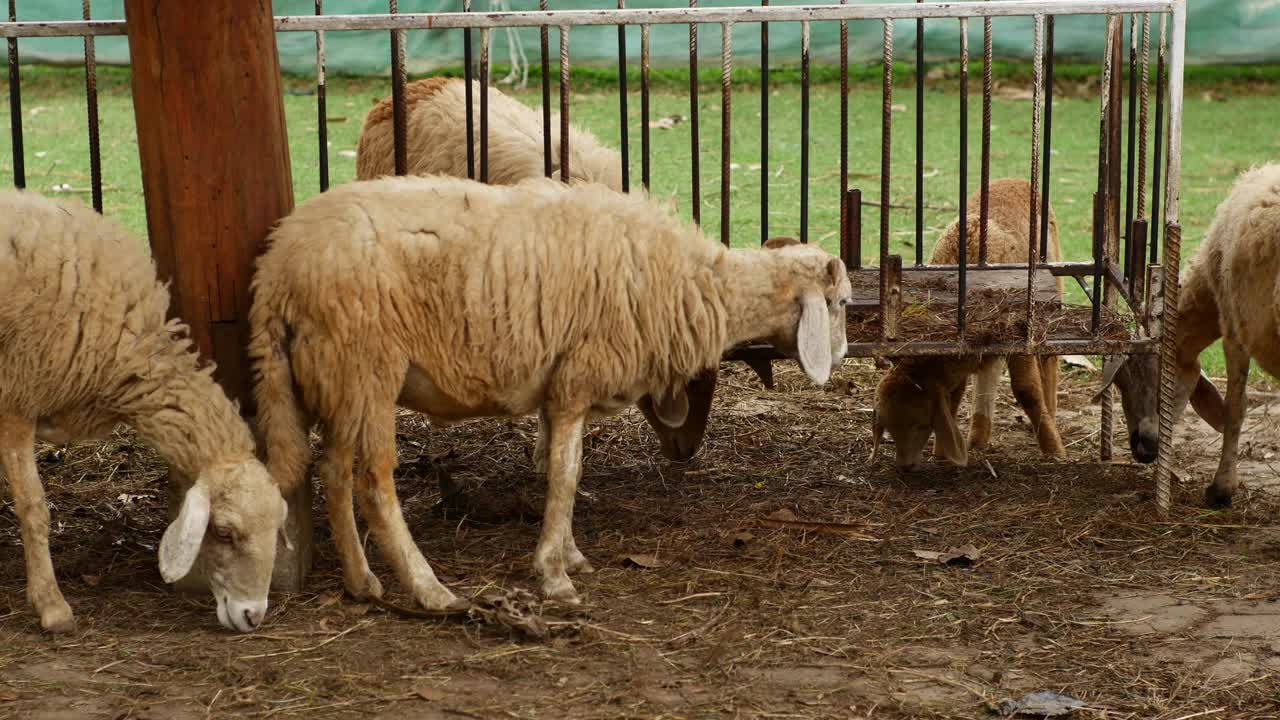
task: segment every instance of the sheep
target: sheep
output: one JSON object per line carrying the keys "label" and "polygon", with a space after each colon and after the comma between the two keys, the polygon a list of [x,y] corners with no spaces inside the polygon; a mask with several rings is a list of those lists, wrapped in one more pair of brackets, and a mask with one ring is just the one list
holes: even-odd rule
{"label": "sheep", "polygon": [[[1229,507],[1240,484],[1237,472],[1237,457],[1250,362],[1255,359],[1265,372],[1280,377],[1280,162],[1253,167],[1239,176],[1218,208],[1201,246],[1181,275],[1175,354],[1173,408],[1175,423],[1190,403],[1198,415],[1224,436],[1218,469],[1204,496],[1207,506]],[[1103,389],[1113,383],[1121,390],[1122,405],[1136,455],[1139,447],[1149,454],[1148,462],[1153,461],[1159,448],[1157,438],[1159,382],[1159,357],[1153,353],[1136,356],[1107,358],[1104,364]],[[1200,368],[1199,354],[1219,337],[1223,340],[1227,379],[1226,400]]]}
{"label": "sheep", "polygon": [[394,489],[396,405],[424,413],[436,424],[481,417],[516,417],[539,411],[549,437],[548,489],[544,521],[532,562],[544,597],[570,603],[579,601],[567,572],[592,570],[573,538],[571,523],[586,421],[619,411],[648,393],[663,423],[682,420],[685,382],[719,363],[723,351],[739,342],[762,338],[797,360],[813,382],[824,383],[846,352],[845,309],[853,293],[842,262],[812,245],[727,250],[642,195],[621,195],[600,184],[569,185],[541,178],[502,187],[442,176],[406,177],[353,182],[301,203],[273,232],[254,276],[249,354],[269,467],[286,492],[305,481],[310,455],[307,432],[316,420],[323,427],[320,470],[347,591],[358,599],[382,594],[356,534],[352,503],[352,461],[358,453],[364,469],[357,482],[360,507],[386,560],[417,603],[432,610],[450,606],[456,597],[440,583],[410,537]]}
{"label": "sheep", "polygon": [[[923,463],[923,451],[931,433],[935,436],[935,455],[960,466],[967,464],[967,448],[956,423],[956,415],[971,374],[978,376],[967,446],[979,449],[989,447],[996,392],[1003,360],[1007,361],[1014,395],[1029,419],[1043,454],[1065,460],[1066,453],[1055,423],[1058,376],[1057,356],[1014,355],[1006,358],[907,358],[895,364],[877,386],[873,432],[873,460],[885,430],[895,442],[896,464],[904,470],[915,470]],[[1030,232],[1030,183],[1021,179],[1000,179],[990,183],[987,258],[992,263],[1026,263]],[[946,229],[931,254],[932,264],[957,264],[959,260],[959,220],[953,221]],[[979,191],[969,198],[966,234],[968,264],[976,264],[980,232]],[[1056,219],[1049,209],[1047,256],[1053,262],[1061,256]],[[1060,296],[1062,289],[1060,278],[1056,289]]]}
{"label": "sheep", "polygon": [[[436,174],[467,177],[466,84],[460,78],[432,77],[406,84],[405,91],[407,173],[413,175]],[[542,114],[494,88],[488,88],[488,183],[506,185],[544,175]],[[358,181],[394,175],[393,105],[390,98],[383,99],[367,113],[358,139],[356,163]],[[619,192],[622,188],[621,160],[618,152],[601,144],[591,133],[571,125],[569,133],[569,166],[571,183],[602,183]],[[473,150],[479,178],[480,83],[472,81],[474,130]],[[558,116],[553,114],[550,134],[553,176],[560,176],[560,136]]]}
{"label": "sheep", "polygon": [[166,582],[176,582],[198,566],[208,578],[222,626],[244,632],[254,630],[265,617],[277,535],[286,517],[286,504],[255,452],[254,438],[236,408],[212,378],[212,367],[200,367],[181,320],[165,320],[170,298],[142,244],[122,228],[75,201],[49,199],[28,191],[0,192],[0,213],[8,228],[0,236],[0,284],[6,297],[0,305],[0,458],[15,503],[25,555],[29,599],[47,632],[65,632],[74,629],[74,617],[57,584],[48,548],[49,513],[34,458],[34,439],[60,444],[105,436],[119,423],[130,424],[181,476],[195,479],[161,541],[158,554],[160,574]]}

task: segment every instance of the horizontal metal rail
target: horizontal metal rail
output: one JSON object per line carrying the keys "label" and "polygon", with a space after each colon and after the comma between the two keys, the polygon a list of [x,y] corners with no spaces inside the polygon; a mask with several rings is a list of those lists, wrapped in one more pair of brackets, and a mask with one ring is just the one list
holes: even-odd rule
{"label": "horizontal metal rail", "polygon": [[[555,11],[474,12],[328,15],[322,16],[277,16],[274,24],[278,32],[308,32],[354,30],[407,30],[452,28],[547,27],[634,24],[741,23],[861,20],[879,19],[884,20],[974,17],[1023,17],[1041,14],[1076,15],[1158,12],[1170,12],[1184,0],[1009,0],[1005,2],[943,2],[939,3],[714,7],[642,9],[638,8]],[[0,23],[0,37],[118,36],[127,34],[122,20]]]}
{"label": "horizontal metal rail", "polygon": [[[903,340],[896,342],[849,342],[847,346],[847,358],[928,356],[939,357],[1025,355],[1029,352],[1024,340],[969,347],[962,350],[956,341],[917,341]],[[1076,354],[1086,355],[1099,354],[1154,354],[1160,350],[1160,338],[1106,340],[1089,337],[1077,339],[1050,339],[1037,342],[1032,349],[1034,355],[1049,356]],[[788,358],[771,345],[762,343],[750,343],[730,349],[724,356],[724,361],[771,360],[783,360]]]}

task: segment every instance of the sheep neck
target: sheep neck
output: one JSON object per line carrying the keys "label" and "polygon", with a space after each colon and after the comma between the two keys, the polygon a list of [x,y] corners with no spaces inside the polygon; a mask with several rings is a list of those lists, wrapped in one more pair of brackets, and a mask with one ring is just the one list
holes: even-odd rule
{"label": "sheep neck", "polygon": [[729,310],[727,328],[727,349],[747,341],[772,339],[782,335],[795,322],[797,309],[793,300],[794,291],[779,266],[779,259],[773,251],[758,249],[732,249],[724,253],[724,271],[718,274],[721,297]]}
{"label": "sheep neck", "polygon": [[1221,336],[1218,305],[1211,282],[1212,269],[1202,267],[1198,257],[1183,273],[1178,316],[1178,362],[1186,368],[1196,365],[1201,352]]}

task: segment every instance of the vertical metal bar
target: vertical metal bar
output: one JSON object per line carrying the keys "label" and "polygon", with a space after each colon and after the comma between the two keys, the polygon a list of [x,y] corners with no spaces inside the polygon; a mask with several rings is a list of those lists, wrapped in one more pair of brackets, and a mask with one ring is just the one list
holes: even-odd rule
{"label": "vertical metal bar", "polygon": [[[317,109],[318,149],[319,181],[321,193],[329,188],[329,162],[327,132],[326,64],[325,55],[325,31],[317,31],[315,35],[316,47],[316,87]],[[323,14],[323,0],[315,0],[315,15],[319,16]]]}
{"label": "vertical metal bar", "polygon": [[1123,228],[1124,238],[1124,248],[1122,262],[1122,277],[1129,280],[1131,271],[1130,264],[1132,239],[1130,234],[1134,217],[1135,186],[1136,120],[1138,80],[1137,74],[1138,68],[1137,15],[1131,12],[1129,19],[1128,107],[1126,135],[1126,192],[1125,215]]}
{"label": "vertical metal bar", "polygon": [[641,133],[642,155],[642,183],[647,191],[650,187],[650,84],[650,26],[646,24],[641,26]]}
{"label": "vertical metal bar", "polygon": [[[1148,120],[1150,42],[1150,14],[1143,14],[1141,40],[1140,101],[1138,138],[1137,181],[1137,195],[1135,217],[1144,221],[1141,227],[1143,234],[1141,241],[1142,252],[1135,251],[1132,255],[1129,282],[1130,286],[1134,288],[1140,287],[1145,280],[1146,260],[1146,234],[1148,226],[1146,222],[1147,176],[1147,157],[1149,133]],[[1141,303],[1143,299],[1142,294],[1135,291],[1131,296],[1135,302]],[[1131,226],[1132,230],[1138,226]]]}
{"label": "vertical metal bar", "polygon": [[1143,303],[1145,298],[1145,275],[1146,241],[1149,224],[1145,218],[1137,217],[1131,227],[1131,233],[1133,240],[1131,247],[1131,266],[1133,273],[1130,279],[1130,296],[1135,306]]}
{"label": "vertical metal bar", "polygon": [[1028,352],[1033,351],[1034,339],[1034,295],[1039,244],[1038,239],[1040,206],[1039,189],[1039,167],[1041,148],[1040,128],[1044,93],[1044,76],[1043,61],[1045,26],[1045,15],[1036,15],[1034,31],[1033,87],[1031,132],[1032,136],[1030,182],[1027,288],[1026,306],[1027,330],[1026,340]]}
{"label": "vertical metal bar", "polygon": [[809,180],[810,88],[810,25],[808,21],[801,21],[801,135],[800,240],[803,244],[808,242]]}
{"label": "vertical metal bar", "polygon": [[[620,121],[621,179],[623,192],[629,192],[629,136],[627,81],[627,57],[626,26],[620,23],[617,28],[618,40],[619,113]],[[625,0],[618,0],[617,5],[618,9],[625,9]]]}
{"label": "vertical metal bar", "polygon": [[886,270],[889,252],[889,231],[891,156],[893,33],[893,20],[884,18],[883,23],[882,92],[882,132],[881,143],[879,257],[879,300],[882,309],[886,299]]}
{"label": "vertical metal bar", "polygon": [[[848,39],[848,21],[840,21],[840,162],[840,231],[842,240],[848,238],[849,225],[847,194],[848,195]],[[845,254],[847,245],[842,242],[840,255],[848,268],[851,260]],[[841,5],[846,5],[849,0],[841,0]]]}
{"label": "vertical metal bar", "polygon": [[1108,15],[1106,25],[1106,40],[1103,60],[1100,111],[1097,191],[1099,200],[1103,205],[1102,221],[1095,226],[1095,247],[1102,246],[1102,252],[1095,255],[1095,276],[1101,280],[1094,288],[1094,325],[1092,329],[1096,336],[1100,326],[1100,306],[1107,281],[1102,272],[1107,259],[1107,227],[1110,220],[1106,211],[1108,198],[1111,191],[1112,125],[1113,111],[1111,105],[1114,98],[1112,85],[1115,71],[1115,38],[1118,26],[1118,18],[1114,15]]}
{"label": "vertical metal bar", "polygon": [[860,189],[850,189],[846,195],[847,213],[848,217],[849,255],[850,260],[846,261],[848,267],[855,269],[862,269],[862,216],[861,212],[862,202]]}
{"label": "vertical metal bar", "polygon": [[[390,31],[392,63],[392,88],[394,167],[396,175],[404,175],[407,171],[407,133],[404,100],[405,79],[404,68],[404,50],[403,43],[404,31],[399,30]],[[398,0],[389,0],[389,13],[394,14],[398,13]],[[468,111],[470,111],[470,100],[468,96]],[[468,94],[471,87],[468,83]],[[467,139],[470,141],[470,132]]]}
{"label": "vertical metal bar", "polygon": [[1094,265],[1093,279],[1091,297],[1091,317],[1090,332],[1097,338],[1100,330],[1103,271],[1102,259],[1103,255],[1103,228],[1105,220],[1103,193],[1096,190],[1093,196],[1093,226],[1092,249]]}
{"label": "vertical metal bar", "polygon": [[[923,249],[924,215],[924,121],[925,49],[925,30],[924,19],[916,19],[916,90],[915,95],[916,103],[915,152],[916,156],[915,191],[915,263],[918,267],[924,263]],[[924,0],[917,0],[918,4]]]}
{"label": "vertical metal bar", "polygon": [[[25,158],[22,119],[18,39],[11,37],[8,41],[8,60],[11,137],[13,152],[13,164],[14,186],[18,188],[25,188]],[[16,0],[9,0],[8,6],[10,22],[16,22]]]}
{"label": "vertical metal bar", "polygon": [[[95,43],[93,36],[87,35],[83,38],[84,48],[88,137],[90,157],[92,205],[98,213],[102,213],[103,207],[98,102]],[[84,20],[91,20],[90,4],[89,0],[82,0],[82,15]]]}
{"label": "vertical metal bar", "polygon": [[729,22],[721,24],[722,40],[722,61],[721,84],[722,116],[721,133],[720,224],[720,240],[726,247],[730,245],[730,220],[731,200],[730,177],[731,141],[731,80],[732,58],[732,36],[733,22]]}
{"label": "vertical metal bar", "polygon": [[1159,34],[1155,91],[1155,120],[1152,135],[1154,140],[1153,144],[1152,201],[1150,251],[1149,263],[1156,264],[1158,260],[1159,239],[1161,230],[1164,224],[1160,213],[1164,176],[1161,171],[1163,151],[1167,143],[1163,130],[1164,101],[1166,81],[1165,66],[1166,62],[1167,18],[1162,12],[1159,17]]}
{"label": "vertical metal bar", "polygon": [[1049,221],[1051,164],[1054,61],[1054,16],[1050,15],[1046,19],[1046,47],[1044,59],[1045,66],[1044,115],[1044,137],[1042,163],[1042,184],[1040,218],[1040,262],[1047,262],[1048,228]]}
{"label": "vertical metal bar", "polygon": [[959,213],[957,315],[957,334],[960,344],[964,344],[966,322],[967,278],[967,191],[968,156],[968,18],[962,16],[959,20],[960,30],[960,112],[959,129],[960,135],[959,150],[960,154],[959,169]]}
{"label": "vertical metal bar", "polygon": [[[1099,189],[1095,249],[1098,253],[1095,257],[1094,313],[1094,335],[1098,338],[1101,328],[1101,312],[1104,305],[1109,306],[1113,290],[1106,275],[1102,273],[1103,265],[1115,259],[1112,250],[1114,233],[1118,232],[1119,200],[1119,108],[1120,96],[1117,89],[1121,70],[1120,17],[1108,14],[1103,72],[1099,156]],[[1113,408],[1111,387],[1107,387],[1100,393],[1100,459],[1106,461],[1112,459]]]}
{"label": "vertical metal bar", "polygon": [[480,96],[480,136],[479,140],[480,150],[480,182],[485,183],[489,182],[488,145],[489,112],[488,104],[489,64],[489,28],[480,28],[480,61],[479,74]]}
{"label": "vertical metal bar", "polygon": [[[551,133],[550,63],[549,56],[549,28],[544,24],[540,29],[542,106],[543,128],[543,144],[544,176],[550,178],[553,172]],[[539,0],[539,9],[543,11],[548,10],[548,0]],[[647,25],[644,38],[647,42]],[[645,65],[647,81],[647,61]]]}
{"label": "vertical metal bar", "polygon": [[983,64],[982,131],[980,195],[980,219],[978,265],[987,264],[990,211],[990,163],[992,84],[992,21],[990,17],[984,17],[983,28]]}
{"label": "vertical metal bar", "polygon": [[[769,100],[770,94],[769,71],[769,23],[761,22],[761,141],[760,152],[761,156],[760,219],[760,239],[762,246],[769,237],[769,216],[768,212],[770,172],[769,163]],[[770,0],[761,0],[761,7],[767,7]]]}
{"label": "vertical metal bar", "polygon": [[[700,224],[701,216],[700,181],[699,136],[698,81],[698,58],[697,54],[698,24],[691,22],[689,26],[689,77],[690,111],[691,175],[692,213],[694,224]],[[697,0],[689,0],[689,8],[697,8]]]}
{"label": "vertical metal bar", "polygon": [[[472,29],[468,27],[463,30],[464,40],[464,90],[466,145],[467,169],[468,179],[476,179],[475,164],[475,144],[473,82]],[[463,12],[471,12],[471,0],[463,0]]]}
{"label": "vertical metal bar", "polygon": [[569,26],[559,26],[559,66],[560,82],[559,91],[560,113],[560,175],[562,182],[569,182],[570,174],[569,106],[568,101],[570,85],[569,72]]}

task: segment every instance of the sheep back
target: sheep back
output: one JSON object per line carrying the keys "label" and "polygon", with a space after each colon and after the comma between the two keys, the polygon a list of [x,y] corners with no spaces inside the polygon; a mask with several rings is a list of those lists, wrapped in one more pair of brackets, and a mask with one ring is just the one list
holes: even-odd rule
{"label": "sheep back", "polygon": [[[1031,187],[1026,180],[1015,178],[1003,178],[990,182],[987,260],[992,263],[1027,263],[1029,243]],[[969,196],[967,203],[966,230],[966,264],[976,265],[978,261],[981,226],[980,210],[981,194],[980,188]],[[959,223],[958,218],[947,226],[934,248],[931,258],[933,264],[954,264],[959,262]],[[1062,258],[1056,218],[1050,206],[1048,228],[1047,259],[1052,262]],[[1037,225],[1036,234],[1038,245],[1039,229]]]}

